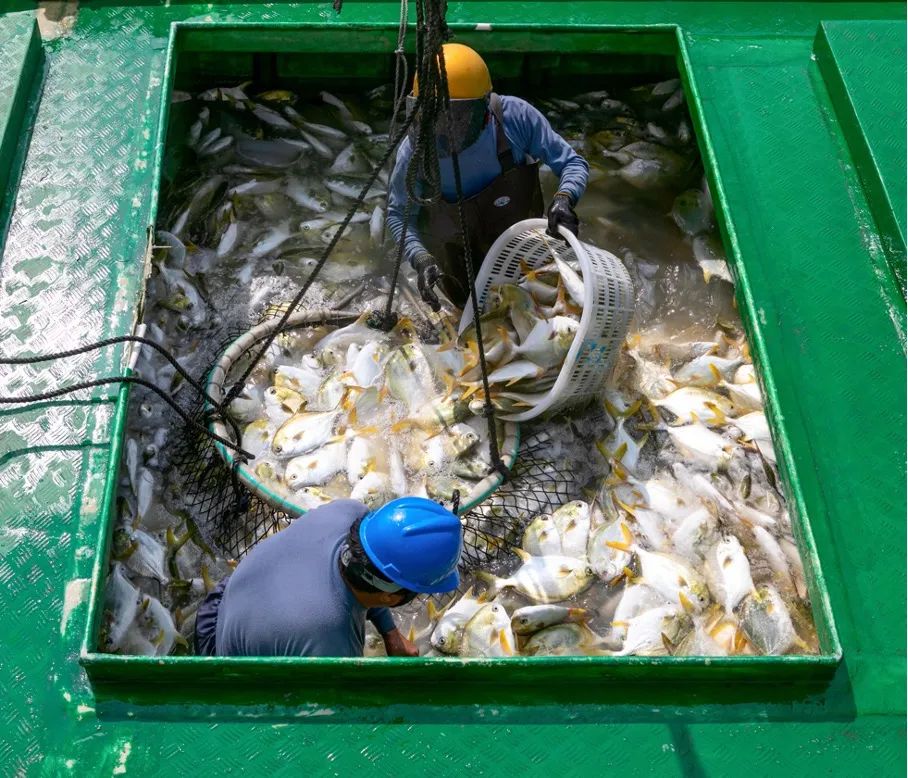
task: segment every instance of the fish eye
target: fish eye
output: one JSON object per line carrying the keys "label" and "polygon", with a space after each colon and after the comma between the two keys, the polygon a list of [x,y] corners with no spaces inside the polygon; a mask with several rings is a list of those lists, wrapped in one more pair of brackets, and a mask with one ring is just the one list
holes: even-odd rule
{"label": "fish eye", "polygon": [[444,645],[446,641],[445,637],[442,636],[438,638],[438,644],[440,645]]}

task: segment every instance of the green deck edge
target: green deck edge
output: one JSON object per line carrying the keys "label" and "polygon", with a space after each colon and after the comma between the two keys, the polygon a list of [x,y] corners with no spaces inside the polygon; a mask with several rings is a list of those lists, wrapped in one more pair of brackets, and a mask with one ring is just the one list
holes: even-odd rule
{"label": "green deck edge", "polygon": [[[904,18],[904,7],[894,3],[582,3],[502,3],[452,5],[450,19],[480,23],[681,25],[692,88],[697,89],[708,131],[700,146],[717,161],[714,186],[729,203],[740,303],[763,327],[750,333],[771,363],[788,366],[768,391],[789,432],[814,453],[795,464],[814,486],[804,491],[845,657],[829,687],[790,701],[768,688],[764,702],[737,702],[732,685],[727,704],[698,705],[696,691],[670,704],[579,703],[532,704],[532,680],[521,705],[464,699],[454,704],[395,702],[352,694],[330,706],[278,694],[268,703],[240,707],[226,689],[211,706],[97,701],[78,662],[100,521],[115,392],[98,393],[93,403],[66,402],[0,413],[0,594],[9,642],[2,669],[0,761],[5,773],[41,775],[180,772],[350,773],[361,768],[404,775],[461,767],[486,774],[517,769],[528,774],[619,770],[624,774],[726,774],[743,762],[757,776],[799,769],[803,773],[902,775],[905,755],[904,305],[900,294],[877,277],[872,259],[877,226],[811,51],[819,21]],[[73,37],[45,44],[48,74],[0,268],[0,342],[9,353],[47,350],[131,330],[138,304],[153,176],[154,133],[171,20],[331,22],[333,14],[320,4],[124,5],[96,0],[81,7]],[[12,372],[11,392],[115,371],[121,363],[117,351],[51,371],[43,367]],[[336,23],[396,21],[396,3],[348,3]],[[808,180],[823,196],[820,208],[804,191]]]}
{"label": "green deck edge", "polygon": [[31,123],[36,109],[43,57],[43,52],[36,22],[27,16],[19,15],[0,18],[0,250],[12,207],[21,164],[24,160]]}
{"label": "green deck edge", "polygon": [[906,223],[908,204],[905,185],[906,143],[905,134],[896,130],[906,114],[906,59],[908,55],[905,25],[897,22],[863,22],[823,22],[818,29],[815,44],[816,57],[839,121],[868,197],[883,243],[883,249],[903,296],[906,291]]}

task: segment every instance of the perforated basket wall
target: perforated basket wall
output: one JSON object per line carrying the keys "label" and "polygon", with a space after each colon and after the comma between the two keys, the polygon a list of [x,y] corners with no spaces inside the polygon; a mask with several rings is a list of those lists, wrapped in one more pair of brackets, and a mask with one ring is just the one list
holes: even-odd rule
{"label": "perforated basket wall", "polygon": [[[624,340],[633,314],[634,292],[632,281],[623,263],[611,253],[580,240],[562,227],[561,232],[565,240],[556,239],[546,234],[547,220],[529,219],[516,224],[502,234],[487,253],[476,279],[479,306],[484,310],[490,288],[495,285],[516,282],[523,274],[522,265],[535,269],[553,261],[554,255],[567,262],[577,261],[584,284],[584,301],[579,328],[555,384],[535,406],[523,412],[500,416],[505,419],[523,421],[585,402],[602,391]],[[459,329],[461,334],[473,320],[472,305],[467,305]]]}

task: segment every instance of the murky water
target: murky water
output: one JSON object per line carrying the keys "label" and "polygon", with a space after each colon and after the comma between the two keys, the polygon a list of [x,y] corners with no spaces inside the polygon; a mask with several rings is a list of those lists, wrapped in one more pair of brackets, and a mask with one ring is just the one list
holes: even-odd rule
{"label": "murky water", "polygon": [[[624,261],[636,285],[637,308],[628,342],[606,396],[612,419],[600,433],[584,484],[595,507],[586,516],[591,560],[594,543],[619,566],[607,578],[600,569],[566,604],[587,610],[581,627],[530,645],[535,653],[592,653],[624,649],[629,653],[759,653],[816,652],[817,646],[801,568],[760,408],[762,404],[721,251],[690,123],[676,84],[671,82],[576,97],[575,102],[532,99],[591,165],[590,185],[578,208],[582,239],[607,249]],[[143,317],[152,338],[167,346],[192,375],[201,375],[228,337],[246,329],[270,305],[290,298],[304,282],[371,165],[381,156],[390,108],[387,91],[340,97],[351,113],[315,98],[288,103],[289,94],[274,92],[248,105],[235,91],[211,92],[199,96],[175,95],[174,125],[184,129],[171,147],[154,262]],[[190,652],[195,609],[205,594],[232,566],[206,546],[179,494],[163,475],[176,427],[157,399],[135,393],[130,407],[102,649],[124,653],[168,654]],[[393,254],[382,229],[383,198],[376,191],[341,241],[305,301],[308,307],[348,305],[363,310],[380,305]],[[185,399],[190,390],[161,358],[145,351],[137,372]],[[401,627],[429,654],[431,625],[425,604],[417,602],[396,612]],[[427,311],[415,302],[412,273],[406,268],[399,308],[421,322]],[[534,600],[519,592],[505,587],[497,601],[509,614]],[[678,557],[692,580],[678,587],[678,568],[659,563]],[[608,540],[637,550],[619,548],[591,539],[606,525],[615,530]],[[544,168],[543,186],[547,202],[558,181]],[[380,639],[370,630],[366,653],[381,653]],[[493,571],[501,577],[520,568],[516,558]],[[499,642],[478,653],[508,653]],[[659,607],[665,618],[645,623]],[[752,412],[745,430],[734,424]],[[683,388],[710,395],[676,395]]]}

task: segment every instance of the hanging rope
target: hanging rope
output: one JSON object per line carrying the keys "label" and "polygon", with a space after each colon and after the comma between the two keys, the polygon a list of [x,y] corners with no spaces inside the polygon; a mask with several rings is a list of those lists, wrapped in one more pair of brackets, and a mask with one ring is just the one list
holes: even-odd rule
{"label": "hanging rope", "polygon": [[[488,378],[488,370],[482,334],[481,319],[476,288],[472,253],[465,211],[459,155],[452,145],[451,155],[458,209],[458,217],[464,251],[464,260],[473,312],[484,397],[483,415],[486,419],[489,435],[491,460],[494,468],[507,480],[510,471],[501,459],[495,422],[495,409],[492,403]],[[453,138],[453,128],[449,108],[450,102],[443,48],[438,51],[438,66],[445,102],[448,136]]]}
{"label": "hanging rope", "polygon": [[[52,391],[28,395],[14,396],[0,396],[0,404],[26,404],[45,401],[86,389],[115,384],[133,384],[142,386],[159,395],[180,417],[194,428],[235,451],[243,457],[250,459],[251,455],[237,444],[222,437],[202,426],[185,412],[173,398],[172,394],[144,379],[134,376],[112,376],[78,383]],[[0,364],[19,365],[27,365],[73,357],[114,344],[128,342],[136,343],[150,347],[160,353],[192,388],[212,405],[217,407],[217,403],[207,392],[179,363],[168,350],[151,340],[137,335],[123,335],[109,338],[77,348],[59,352],[24,357],[4,358],[0,357]],[[227,419],[236,436],[236,441],[240,440],[239,430],[232,418],[227,414]]]}

